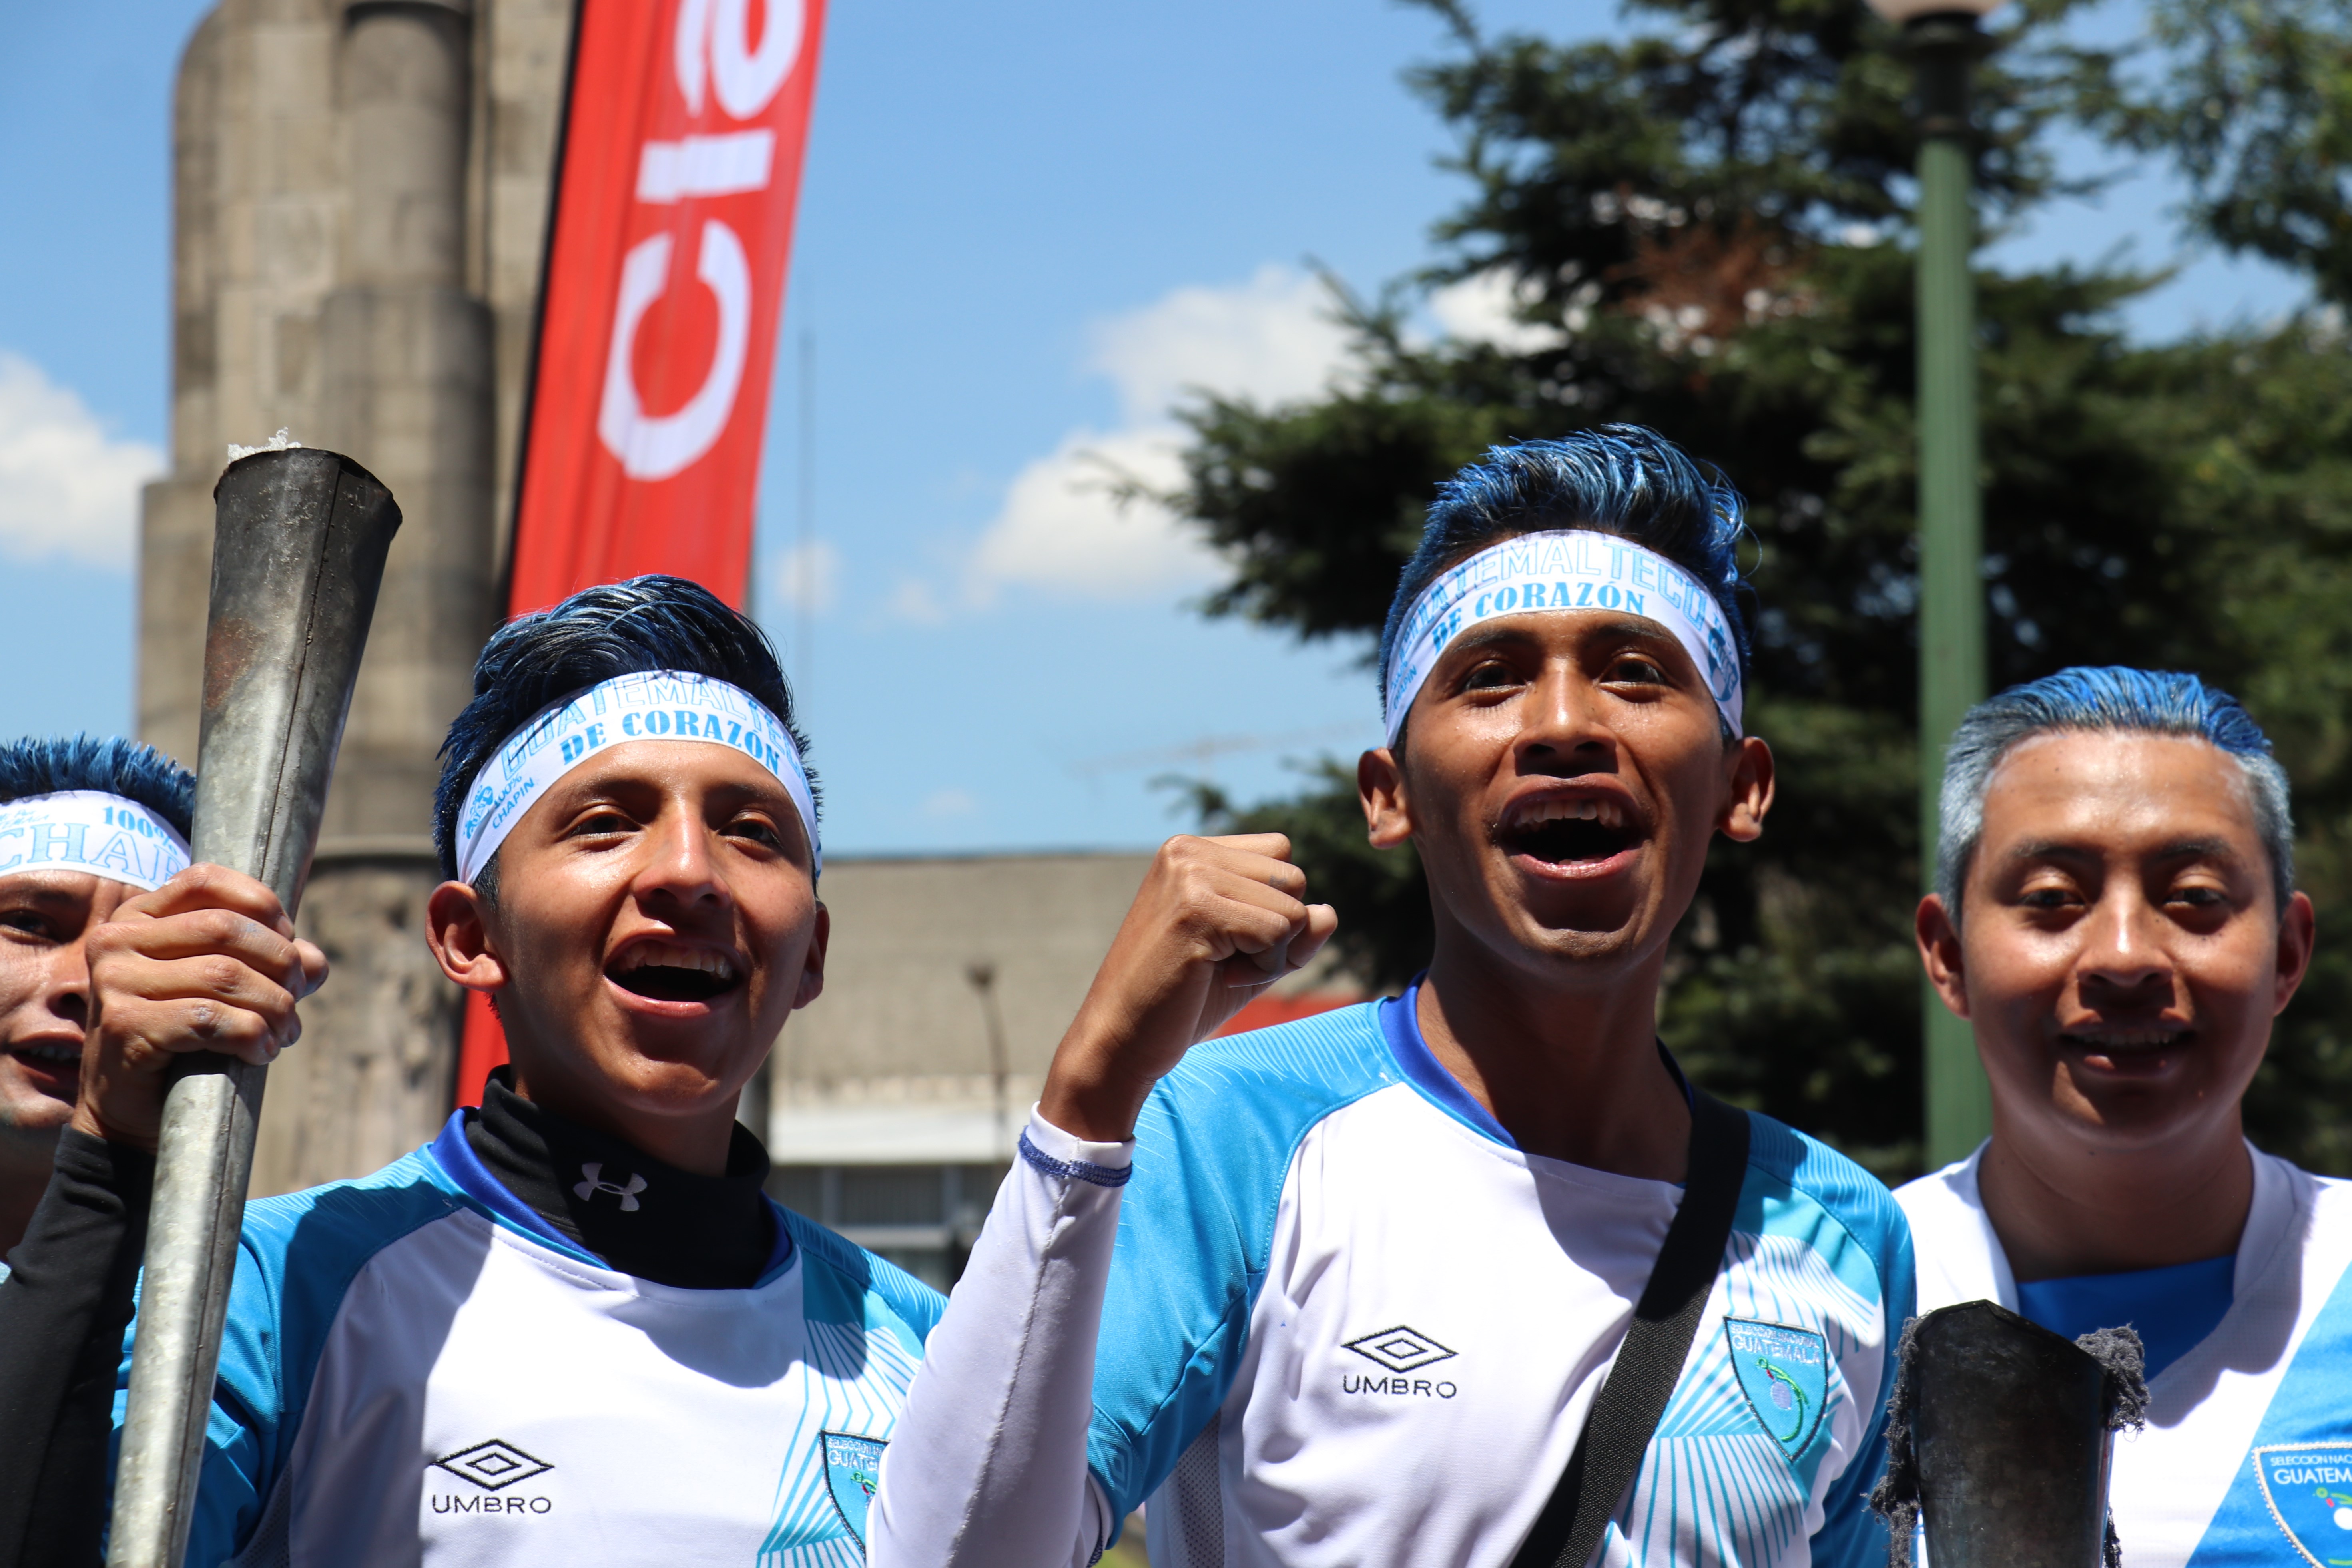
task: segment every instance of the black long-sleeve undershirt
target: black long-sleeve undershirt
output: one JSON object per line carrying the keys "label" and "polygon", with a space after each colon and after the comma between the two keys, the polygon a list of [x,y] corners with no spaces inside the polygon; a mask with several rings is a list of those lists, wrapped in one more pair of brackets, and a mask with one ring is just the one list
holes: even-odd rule
{"label": "black long-sleeve undershirt", "polygon": [[144,1244],[155,1159],[146,1152],[68,1130],[61,1134],[50,1183],[24,1237],[9,1257],[13,1272],[0,1283],[0,1568],[88,1568],[99,1562],[108,1497],[107,1456],[118,1367]]}

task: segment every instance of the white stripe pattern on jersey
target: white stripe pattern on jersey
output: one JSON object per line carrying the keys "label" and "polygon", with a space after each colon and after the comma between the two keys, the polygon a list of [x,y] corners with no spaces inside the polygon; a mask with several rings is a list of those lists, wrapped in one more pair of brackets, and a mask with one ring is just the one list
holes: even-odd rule
{"label": "white stripe pattern on jersey", "polygon": [[779,1483],[776,1521],[760,1552],[757,1568],[864,1568],[864,1545],[848,1534],[831,1492],[822,1435],[828,1432],[888,1438],[918,1365],[887,1331],[869,1331],[859,1326],[809,1321],[807,1355],[802,1369],[804,1397],[788,1452],[793,1456]]}

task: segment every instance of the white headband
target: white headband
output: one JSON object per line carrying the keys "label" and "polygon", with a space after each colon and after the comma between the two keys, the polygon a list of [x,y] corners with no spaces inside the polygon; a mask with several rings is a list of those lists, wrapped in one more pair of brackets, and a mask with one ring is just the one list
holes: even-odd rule
{"label": "white headband", "polygon": [[622,675],[551,704],[516,730],[482,767],[467,793],[457,824],[458,879],[470,884],[545,789],[602,751],[640,740],[689,740],[730,746],[749,755],[777,778],[793,800],[809,838],[814,870],[822,871],[815,810],[803,760],[789,731],[772,711],[748,693],[729,683],[693,673],[661,671]]}
{"label": "white headband", "polygon": [[0,874],[46,869],[76,870],[152,891],[192,863],[190,846],[178,831],[147,807],[121,796],[97,791],[68,791],[20,798],[0,805]]}
{"label": "white headband", "polygon": [[1517,536],[1479,552],[1437,577],[1417,597],[1398,629],[1383,687],[1387,743],[1394,745],[1414,698],[1448,645],[1471,626],[1506,615],[1554,610],[1616,610],[1657,621],[1675,636],[1696,662],[1721,714],[1734,734],[1741,734],[1743,696],[1736,641],[1717,599],[1686,570],[1643,546],[1610,534],[1577,529]]}

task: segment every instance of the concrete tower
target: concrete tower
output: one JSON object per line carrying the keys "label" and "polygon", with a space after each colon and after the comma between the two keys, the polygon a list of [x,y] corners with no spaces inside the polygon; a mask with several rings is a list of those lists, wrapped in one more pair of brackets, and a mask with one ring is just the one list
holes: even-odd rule
{"label": "concrete tower", "polygon": [[350,454],[389,485],[405,514],[383,584],[299,923],[331,960],[331,983],[304,1009],[305,1037],[272,1072],[253,1183],[259,1194],[370,1170],[422,1142],[447,1113],[460,994],[439,977],[421,940],[425,899],[438,879],[430,840],[430,804],[441,735],[469,695],[471,662],[498,615],[523,390],[570,23],[569,0],[223,0],[194,35],[181,65],[175,110],[173,470],[143,498],[138,710],[141,735],[193,766],[210,562],[211,492],[229,443],[257,444],[276,430]]}

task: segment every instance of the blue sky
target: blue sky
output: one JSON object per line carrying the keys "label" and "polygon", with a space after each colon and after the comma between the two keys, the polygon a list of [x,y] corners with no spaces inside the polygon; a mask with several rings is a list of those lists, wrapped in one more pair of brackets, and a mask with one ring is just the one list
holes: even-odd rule
{"label": "blue sky", "polygon": [[[1247,797],[1287,787],[1286,762],[1374,742],[1378,702],[1350,646],[1308,645],[1194,613],[1215,566],[1157,516],[1113,508],[1087,481],[1107,461],[1148,477],[1168,471],[1168,406],[1190,384],[1297,396],[1319,384],[1337,346],[1304,268],[1319,263],[1364,289],[1428,259],[1427,229],[1462,188],[1432,164],[1445,139],[1397,73],[1441,43],[1429,15],[1381,0],[835,0],[828,29],[763,479],[755,608],[779,638],[805,703],[835,853],[1146,845],[1183,826],[1156,776],[1203,773]],[[118,0],[105,6],[11,6],[0,17],[0,201],[17,226],[0,254],[0,612],[11,628],[16,679],[0,683],[0,734],[131,722],[131,491],[166,442],[169,98],[176,56],[205,6],[194,0]],[[2003,240],[1993,255],[2009,265],[2100,257],[2121,243],[2139,263],[2188,262],[2179,280],[2134,309],[2134,329],[2151,337],[2276,312],[2296,294],[2272,268],[2179,253],[2165,181],[2146,175]],[[1592,34],[1616,26],[1613,7],[1586,0],[1488,0],[1486,19]],[[95,520],[62,539],[5,489],[37,463],[65,475],[54,506]],[[803,366],[813,364],[811,531],[803,549]],[[1469,290],[1436,302],[1432,325],[1480,331],[1482,299]],[[2095,26],[2126,35],[2137,12],[2112,0]]]}

